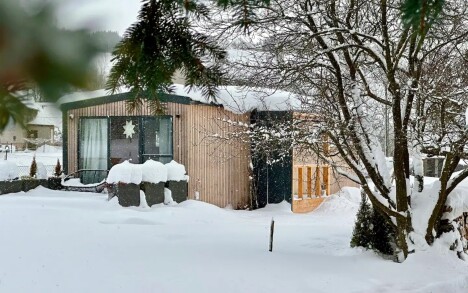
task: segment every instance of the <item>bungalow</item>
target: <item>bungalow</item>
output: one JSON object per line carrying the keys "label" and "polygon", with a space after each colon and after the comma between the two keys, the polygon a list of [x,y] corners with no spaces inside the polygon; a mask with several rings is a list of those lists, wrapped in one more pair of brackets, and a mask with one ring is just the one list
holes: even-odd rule
{"label": "bungalow", "polygon": [[[204,201],[222,207],[230,205],[235,208],[245,208],[251,206],[262,206],[284,200],[292,201],[297,183],[298,164],[306,170],[313,168],[314,174],[321,174],[313,185],[329,194],[338,188],[337,184],[343,180],[331,180],[330,171],[327,166],[319,166],[312,158],[309,163],[303,157],[299,163],[294,153],[280,165],[267,165],[265,161],[254,161],[253,171],[250,164],[251,150],[250,143],[238,140],[220,141],[216,142],[206,137],[226,137],[226,133],[234,133],[240,125],[250,124],[252,117],[252,109],[274,111],[287,115],[292,112],[284,110],[297,108],[298,102],[289,93],[281,92],[267,93],[263,92],[243,91],[236,87],[228,87],[221,91],[219,103],[207,103],[198,92],[186,93],[182,85],[175,85],[175,94],[163,96],[162,101],[166,110],[164,115],[152,115],[148,102],[144,101],[141,107],[130,113],[127,110],[128,93],[109,95],[103,90],[68,95],[59,100],[63,116],[63,163],[65,172],[69,174],[81,170],[109,170],[112,166],[125,160],[138,163],[151,159],[166,163],[174,160],[185,165],[189,177],[188,190],[189,198]],[[304,175],[305,186],[312,176],[310,172]],[[256,186],[256,197],[251,194],[252,186]],[[304,193],[313,194],[310,188],[304,189]],[[262,116],[255,111],[257,119]],[[256,181],[251,182],[252,174]],[[322,195],[316,188],[315,193]]]}
{"label": "bungalow", "polygon": [[37,114],[35,118],[27,123],[27,128],[25,129],[18,124],[12,122],[8,124],[6,128],[0,136],[0,150],[2,145],[14,146],[15,149],[20,150],[27,148],[31,149],[36,147],[36,145],[30,144],[27,141],[46,141],[53,144],[56,143],[57,134],[60,133],[62,116],[60,111],[54,103],[37,103],[29,102],[28,106],[37,110]]}

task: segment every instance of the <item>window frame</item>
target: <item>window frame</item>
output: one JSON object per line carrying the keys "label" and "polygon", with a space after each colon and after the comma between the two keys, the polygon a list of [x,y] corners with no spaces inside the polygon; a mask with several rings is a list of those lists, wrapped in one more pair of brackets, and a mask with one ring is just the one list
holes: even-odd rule
{"label": "window frame", "polygon": [[158,156],[158,158],[164,157],[167,158],[174,159],[174,116],[170,115],[142,116],[133,115],[131,116],[125,116],[118,115],[114,116],[85,116],[79,117],[78,125],[77,130],[77,164],[78,170],[82,170],[81,161],[81,135],[82,119],[107,119],[107,141],[108,139],[107,148],[107,171],[112,167],[111,162],[110,156],[111,134],[111,127],[112,119],[116,118],[137,119],[138,123],[139,139],[138,146],[139,164],[143,163],[146,161],[144,157],[144,141],[145,135],[144,124],[145,120],[158,119],[166,119],[170,120],[170,129],[171,143],[170,154],[150,154],[153,155]]}

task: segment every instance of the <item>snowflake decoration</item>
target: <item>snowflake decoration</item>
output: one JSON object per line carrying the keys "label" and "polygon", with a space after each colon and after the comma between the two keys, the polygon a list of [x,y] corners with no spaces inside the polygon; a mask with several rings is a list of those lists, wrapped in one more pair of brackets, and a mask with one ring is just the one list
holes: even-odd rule
{"label": "snowflake decoration", "polygon": [[126,138],[132,138],[133,134],[135,134],[135,129],[134,131],[135,125],[132,124],[132,121],[126,121],[126,123],[124,127],[123,125],[124,131],[124,133],[122,134],[126,135]]}

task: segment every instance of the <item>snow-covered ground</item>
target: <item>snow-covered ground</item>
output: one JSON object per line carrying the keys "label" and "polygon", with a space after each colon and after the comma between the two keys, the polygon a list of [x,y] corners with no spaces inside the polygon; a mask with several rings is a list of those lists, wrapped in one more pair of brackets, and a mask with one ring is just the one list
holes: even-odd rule
{"label": "snow-covered ground", "polygon": [[[16,164],[19,168],[20,176],[27,175],[29,174],[29,169],[32,162],[34,155],[36,158],[36,162],[41,163],[45,166],[49,176],[51,176],[53,172],[58,158],[63,167],[62,157],[63,159],[62,151],[61,147],[52,146],[48,145],[40,146],[36,151],[19,151],[7,154],[7,160]],[[0,153],[0,160],[5,160],[5,153]]]}
{"label": "snow-covered ground", "polygon": [[[115,200],[108,202],[105,195],[57,191],[39,188],[31,192],[0,196],[0,232],[2,236],[0,254],[0,292],[258,292],[468,292],[468,264],[457,259],[454,254],[443,251],[424,251],[410,256],[402,265],[383,259],[372,252],[348,247],[359,199],[356,190],[349,189],[339,197],[333,195],[315,212],[303,215],[291,213],[289,204],[284,203],[253,211],[238,211],[223,209],[197,201],[188,201],[172,206],[161,205],[150,208],[121,208]],[[268,252],[268,240],[270,221],[273,216],[275,220],[274,252]]]}

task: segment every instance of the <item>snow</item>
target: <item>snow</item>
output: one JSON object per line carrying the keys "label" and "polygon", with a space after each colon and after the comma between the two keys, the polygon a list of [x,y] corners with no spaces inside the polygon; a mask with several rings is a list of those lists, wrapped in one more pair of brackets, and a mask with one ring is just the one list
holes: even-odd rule
{"label": "snow", "polygon": [[[97,183],[83,184],[80,180],[80,178],[71,178],[67,180],[62,180],[61,183],[63,186],[76,187],[91,187],[96,186],[101,184],[103,182]],[[104,180],[103,181],[104,183]]]}
{"label": "snow", "polygon": [[465,125],[468,126],[468,109],[467,107],[465,114]]}
{"label": "snow", "polygon": [[127,183],[140,184],[142,180],[142,172],[141,165],[137,164],[132,164],[127,160],[123,162],[115,165],[110,169],[106,182],[111,184],[116,183],[114,184],[121,183]]}
{"label": "snow", "polygon": [[[119,206],[116,197],[109,202],[106,195],[74,192],[54,191],[39,187],[31,192],[0,196],[0,233],[4,236],[0,253],[0,292],[172,292],[364,292],[404,292],[419,293],[436,292],[455,293],[468,292],[468,263],[458,260],[454,253],[433,247],[409,256],[405,263],[399,264],[384,259],[372,252],[348,247],[358,206],[356,189],[330,198],[315,212],[307,214],[292,214],[290,205],[285,202],[254,211],[238,211],[223,209],[202,202],[189,200],[177,205],[123,208]],[[268,252],[269,229],[271,218],[275,218],[274,251]],[[344,208],[333,209],[331,205],[324,205],[329,201]]]}
{"label": "snow", "polygon": [[106,182],[109,183],[129,183],[140,184],[142,181],[154,183],[165,182],[169,180],[176,181],[188,181],[188,177],[186,174],[185,166],[173,160],[169,163],[165,165],[159,162],[149,160],[142,164],[132,164],[128,161],[114,165],[109,172]]}
{"label": "snow", "polygon": [[[219,93],[216,101],[229,111],[239,114],[248,112],[254,109],[262,110],[279,111],[295,109],[300,109],[301,104],[300,97],[292,93],[284,91],[264,88],[247,88],[236,86],[224,86],[219,88]],[[58,104],[62,105],[68,103],[89,100],[110,95],[110,92],[104,89],[86,92],[77,92],[66,95],[59,99]],[[184,96],[188,97],[192,100],[198,102],[208,104],[210,103],[202,94],[200,89],[196,87],[189,91],[184,85],[178,84],[173,84],[172,87],[175,95]],[[129,91],[129,88],[122,87],[115,92],[118,93],[125,93]]]}
{"label": "snow", "polygon": [[31,105],[34,109],[38,110],[36,117],[27,124],[31,125],[52,125],[56,127],[61,130],[62,126],[62,113],[55,103],[35,103]]}
{"label": "snow", "polygon": [[[58,100],[56,104],[61,105],[68,103],[83,101],[87,100],[101,97],[105,96],[110,95],[109,91],[105,89],[98,89],[100,90],[90,91],[84,91],[76,92],[69,94],[65,95]],[[129,91],[128,88],[123,88],[117,89],[116,93],[124,93]]]}
{"label": "snow", "polygon": [[170,189],[166,188],[164,188],[164,204],[169,205],[174,203],[174,201],[172,197],[172,191]]}
{"label": "snow", "polygon": [[174,181],[188,181],[188,177],[186,174],[185,166],[176,162],[177,161],[172,160],[171,162],[166,164],[167,172],[167,180]]}
{"label": "snow", "polygon": [[0,181],[5,181],[12,180],[16,178],[19,178],[19,170],[16,164],[12,161],[0,160]]}
{"label": "snow", "polygon": [[155,183],[156,184],[160,182],[166,182],[167,180],[167,167],[163,164],[160,162],[155,161],[151,160],[147,160],[146,162],[142,164],[141,169],[142,167],[142,181],[145,182]]}
{"label": "snow", "polygon": [[[35,155],[36,159],[36,163],[41,163],[45,166],[46,170],[48,176],[52,176],[58,159],[62,162],[62,148],[60,147],[46,145],[41,147],[35,151],[19,151],[12,153],[8,153],[8,162],[12,162],[18,166],[19,172],[19,176],[24,176],[29,175],[29,171],[32,160]],[[3,160],[3,156],[0,156],[1,157]]]}
{"label": "snow", "polygon": [[[245,113],[255,109],[259,110],[280,111],[295,109],[299,110],[301,105],[300,97],[290,92],[265,88],[251,88],[236,86],[223,86],[219,88],[219,92],[216,101],[229,111],[239,114]],[[196,101],[203,103],[207,103],[206,98],[202,95],[201,90],[196,87],[189,92],[182,84],[174,84],[175,93],[176,95],[187,96]]]}
{"label": "snow", "polygon": [[36,165],[37,165],[36,176],[37,179],[48,179],[47,172],[45,165],[41,162],[37,162]]}

